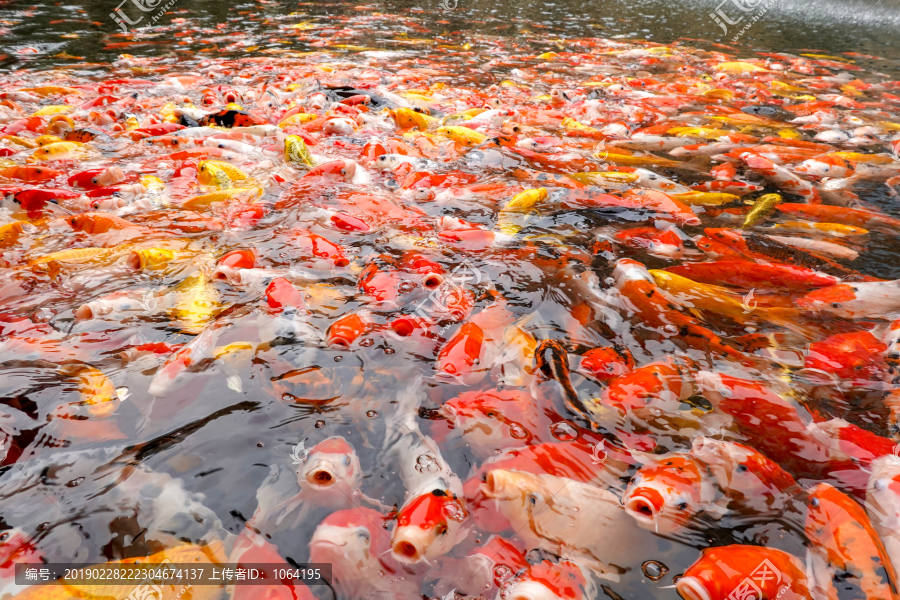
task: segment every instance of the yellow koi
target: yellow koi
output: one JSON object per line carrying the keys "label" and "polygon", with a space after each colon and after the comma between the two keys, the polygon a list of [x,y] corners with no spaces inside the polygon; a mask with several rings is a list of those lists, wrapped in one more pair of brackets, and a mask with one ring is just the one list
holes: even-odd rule
{"label": "yellow koi", "polygon": [[300,136],[290,135],[285,140],[284,158],[286,162],[292,163],[298,166],[313,167],[314,165],[312,157],[304,140]]}
{"label": "yellow koi", "polygon": [[203,273],[199,272],[188,277],[176,286],[173,291],[179,295],[175,305],[170,311],[170,318],[177,321],[182,331],[192,334],[199,334],[209,323],[217,313],[220,305],[216,289]]}
{"label": "yellow koi", "polygon": [[515,196],[507,203],[506,208],[530,208],[539,202],[545,200],[549,196],[546,188],[541,187],[536,189],[527,190],[520,193]]}
{"label": "yellow koi", "polygon": [[452,140],[464,146],[475,146],[484,142],[487,138],[485,135],[466,127],[458,126],[444,126],[437,129],[436,133]]}
{"label": "yellow koi", "polygon": [[716,206],[735,202],[740,200],[739,196],[726,193],[708,192],[692,191],[678,194],[670,193],[670,196],[686,204],[694,206]]}
{"label": "yellow koi", "polygon": [[783,202],[781,195],[776,193],[771,194],[766,194],[762,196],[755,201],[751,210],[745,217],[742,228],[746,229],[754,225],[768,217],[775,209],[775,207]]}
{"label": "yellow koi", "polygon": [[870,232],[864,228],[837,223],[817,222],[785,222],[776,224],[772,227],[776,229],[783,229],[792,231],[807,232],[817,232],[839,237],[858,236],[866,234]]}

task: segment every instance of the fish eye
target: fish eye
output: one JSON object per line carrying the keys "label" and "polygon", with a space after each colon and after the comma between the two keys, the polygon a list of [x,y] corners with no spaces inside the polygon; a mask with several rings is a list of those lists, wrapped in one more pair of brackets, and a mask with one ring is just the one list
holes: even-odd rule
{"label": "fish eye", "polygon": [[534,494],[529,494],[528,496],[528,500],[531,505],[534,506],[537,504],[537,496]]}
{"label": "fish eye", "polygon": [[448,532],[448,526],[443,524],[437,528],[437,531],[438,535],[446,535]]}
{"label": "fish eye", "polygon": [[342,175],[346,175],[346,169],[341,168],[343,169],[340,170],[340,174]]}
{"label": "fish eye", "polygon": [[370,542],[371,538],[370,534],[366,531],[360,531],[356,533],[358,534],[357,535],[368,543]]}
{"label": "fish eye", "polygon": [[343,461],[346,466],[349,466],[351,462],[351,458],[349,456],[345,456],[347,457],[344,457]]}
{"label": "fish eye", "polygon": [[676,506],[678,510],[686,510],[688,507],[688,503],[683,501]]}
{"label": "fish eye", "polygon": [[818,508],[820,504],[820,502],[818,498],[812,498],[810,502],[810,505],[815,508]]}
{"label": "fish eye", "polygon": [[742,473],[748,471],[748,467],[747,466],[743,464],[739,464],[736,468],[736,472]]}
{"label": "fish eye", "polygon": [[490,417],[494,417],[495,415],[496,414],[492,411],[486,413],[486,416]]}
{"label": "fish eye", "polygon": [[91,179],[91,183],[94,185],[98,185],[98,179],[99,178],[95,177]]}
{"label": "fish eye", "polygon": [[831,307],[836,309],[840,309],[842,305],[841,303],[833,302],[835,303],[831,303]]}
{"label": "fish eye", "polygon": [[10,536],[8,532],[6,532],[1,535],[0,536],[0,542],[4,542],[8,540]]}

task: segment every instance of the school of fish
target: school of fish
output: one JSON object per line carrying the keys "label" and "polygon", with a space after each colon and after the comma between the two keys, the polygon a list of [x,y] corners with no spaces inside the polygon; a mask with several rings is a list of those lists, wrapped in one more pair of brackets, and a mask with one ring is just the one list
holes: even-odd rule
{"label": "school of fish", "polygon": [[[320,51],[181,61],[129,55],[91,69],[17,70],[0,74],[0,458],[0,598],[126,598],[132,588],[22,586],[12,576],[17,562],[331,563],[330,587],[313,589],[291,579],[269,586],[195,587],[196,598],[250,600],[479,598],[506,600],[575,600],[601,598],[900,600],[900,279],[890,251],[900,232],[900,81],[859,66],[854,55],[755,53],[688,39],[671,44],[592,38],[570,39],[551,50],[475,34],[465,46],[403,36],[408,51],[356,45],[365,23],[393,16],[361,12],[357,21],[291,24],[292,33]],[[210,489],[202,451],[144,465],[222,418],[240,466]],[[250,493],[249,503],[221,509],[217,492],[229,486]],[[241,421],[256,420],[258,456],[250,460]]]}

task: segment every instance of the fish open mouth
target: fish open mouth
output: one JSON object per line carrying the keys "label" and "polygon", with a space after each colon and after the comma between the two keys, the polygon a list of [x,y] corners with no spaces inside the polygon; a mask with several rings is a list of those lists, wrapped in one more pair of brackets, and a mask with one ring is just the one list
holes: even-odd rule
{"label": "fish open mouth", "polygon": [[76,319],[80,321],[94,319],[94,314],[90,304],[87,303],[82,305],[76,310],[74,315]]}
{"label": "fish open mouth", "polygon": [[391,552],[393,557],[399,562],[406,564],[411,564],[416,563],[424,558],[429,544],[434,538],[433,533],[417,526],[403,526],[396,529],[391,544]]}
{"label": "fish open mouth", "polygon": [[694,577],[688,576],[678,580],[675,587],[680,596],[685,600],[711,600],[708,592],[699,580]]}
{"label": "fish open mouth", "polygon": [[307,472],[306,479],[308,483],[318,488],[326,488],[336,484],[337,479],[334,473],[328,468],[322,466],[318,466]]}
{"label": "fish open mouth", "polygon": [[655,522],[658,517],[664,502],[660,493],[652,489],[644,489],[635,492],[625,501],[624,505],[627,512],[638,521],[649,524]]}
{"label": "fish open mouth", "polygon": [[437,273],[429,273],[424,276],[423,283],[424,287],[428,289],[435,289],[441,285],[444,281],[444,277]]}
{"label": "fish open mouth", "polygon": [[489,498],[497,500],[510,500],[514,497],[510,492],[511,484],[508,474],[501,470],[492,470],[487,473],[481,485],[482,492]]}
{"label": "fish open mouth", "polygon": [[526,580],[513,585],[503,596],[507,600],[559,600],[559,596],[542,584],[535,581],[530,581]]}

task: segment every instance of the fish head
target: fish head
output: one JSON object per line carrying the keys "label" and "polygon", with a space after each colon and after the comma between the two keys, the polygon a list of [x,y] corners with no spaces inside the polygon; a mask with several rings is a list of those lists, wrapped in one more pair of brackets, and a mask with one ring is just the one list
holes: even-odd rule
{"label": "fish head", "polygon": [[325,177],[331,180],[348,182],[352,180],[356,172],[356,162],[349,160],[337,160],[322,164],[310,170],[304,177]]}
{"label": "fish head", "polygon": [[797,172],[814,176],[832,176],[832,166],[824,162],[813,159],[809,159],[798,165],[794,170]]}
{"label": "fish head", "polygon": [[616,283],[616,287],[621,287],[626,283],[630,281],[645,281],[655,285],[655,281],[653,277],[649,272],[645,265],[635,260],[624,258],[618,260],[612,273]]}
{"label": "fish head", "polygon": [[133,270],[151,270],[160,268],[172,261],[175,257],[174,251],[164,248],[146,248],[137,250],[131,252],[128,257],[126,263],[128,267]]}
{"label": "fish head", "polygon": [[467,518],[467,511],[456,495],[446,489],[436,488],[411,499],[400,510],[397,516],[397,525],[393,533],[391,543],[391,553],[396,560],[404,564],[411,564],[441,556],[450,550],[457,543],[462,521]]}
{"label": "fish head", "polygon": [[519,572],[528,568],[529,565],[521,549],[506,539],[494,534],[486,543],[470,552],[457,568],[455,574],[455,581],[465,581],[467,589],[471,591],[470,595],[482,594],[488,595],[488,590],[501,588]]}
{"label": "fish head", "polygon": [[481,380],[487,372],[487,367],[480,364],[485,345],[484,334],[483,330],[474,323],[469,322],[463,325],[449,341],[440,350],[437,361],[435,378],[439,380],[462,383],[466,385],[471,385]]}
{"label": "fish head", "polygon": [[335,575],[337,579],[342,579],[363,570],[363,565],[377,565],[380,555],[389,550],[390,540],[387,532],[383,529],[384,517],[376,511],[358,506],[357,508],[336,511],[324,519],[317,527],[309,543],[311,562],[331,563],[336,570]]}
{"label": "fish head", "polygon": [[361,477],[361,469],[358,457],[354,449],[344,438],[337,436],[326,439],[310,449],[308,456],[302,465],[297,469],[298,482],[302,490],[308,490],[321,491],[333,488],[342,490],[348,493],[358,487]]}
{"label": "fish head", "polygon": [[190,367],[198,363],[201,358],[192,359],[193,348],[186,346],[179,350],[162,365],[157,369],[147,391],[153,396],[163,396],[183,386],[188,380]]}
{"label": "fish head", "polygon": [[868,331],[835,334],[822,341],[811,343],[803,366],[810,369],[816,369],[837,375],[839,377],[850,379],[868,380],[887,370],[887,364],[882,360],[888,347]]}
{"label": "fish head", "polygon": [[279,313],[290,307],[296,311],[305,311],[307,307],[303,292],[297,289],[291,282],[284,278],[279,277],[272,280],[266,289],[264,293],[268,307],[273,312]]}
{"label": "fish head", "polygon": [[530,413],[536,412],[529,394],[518,390],[490,390],[466,392],[443,403],[438,412],[446,418],[453,428],[459,430],[474,447],[486,444],[498,447],[510,445],[522,445],[536,433],[527,431],[532,427]]}
{"label": "fish head", "polygon": [[854,523],[855,528],[859,526],[871,530],[871,525],[864,509],[854,500],[828,483],[819,483],[808,490],[805,503],[808,511],[806,517],[805,529],[807,537],[814,543],[824,543],[829,546],[837,545],[838,530],[848,522]]}
{"label": "fish head", "polygon": [[546,560],[530,566],[524,574],[515,580],[504,590],[503,597],[507,600],[578,600],[584,596],[583,591],[585,579],[577,564],[567,561],[562,561],[555,563]]}
{"label": "fish head", "polygon": [[486,497],[493,499],[502,507],[503,514],[509,518],[515,528],[519,524],[528,523],[528,519],[546,506],[548,499],[552,497],[553,493],[539,476],[529,473],[511,470],[499,469],[494,469],[487,472],[481,485],[481,490]]}
{"label": "fish head", "polygon": [[740,233],[728,228],[704,228],[704,234],[712,240],[731,247],[739,247],[743,246],[744,242],[743,238]]}
{"label": "fish head", "polygon": [[741,444],[705,437],[698,437],[693,440],[691,454],[708,468],[720,487],[730,497],[744,499],[751,501],[756,498],[771,496],[774,492],[783,492],[796,485],[794,479],[778,465],[755,450]]}
{"label": "fish head", "polygon": [[358,313],[354,312],[343,316],[331,324],[326,333],[326,342],[329,346],[337,348],[349,348],[357,338],[366,333],[372,328],[372,325]]}
{"label": "fish head", "polygon": [[686,525],[689,520],[703,510],[705,482],[700,464],[689,456],[674,455],[646,465],[638,471],[622,498],[625,509],[641,527],[663,534],[672,533]]}
{"label": "fish head", "polygon": [[327,120],[323,126],[323,132],[327,135],[340,135],[345,136],[352,135],[356,129],[356,122],[348,118],[341,117],[337,118],[331,118]]}
{"label": "fish head", "polygon": [[805,310],[824,311],[840,314],[846,313],[846,309],[845,304],[857,299],[854,287],[850,284],[839,284],[828,286],[817,289],[796,300],[796,305]]}
{"label": "fish head", "polygon": [[250,269],[256,267],[256,257],[254,251],[247,249],[241,249],[228,252],[220,258],[212,275],[212,279],[216,281],[221,281],[236,282],[235,273],[241,269]]}
{"label": "fish head", "polygon": [[871,465],[872,472],[867,485],[867,505],[871,505],[883,514],[894,515],[900,513],[900,457],[893,453],[877,458]]}
{"label": "fish head", "polygon": [[372,162],[372,167],[380,171],[391,171],[407,160],[402,156],[397,154],[382,154],[374,159]]}
{"label": "fish head", "polygon": [[433,290],[439,287],[444,281],[443,271],[443,267],[436,262],[415,251],[406,251],[401,261],[401,266],[406,269],[416,273],[422,275],[422,285],[427,289]]}
{"label": "fish head", "polygon": [[35,551],[35,547],[32,543],[31,539],[21,528],[12,528],[4,531],[0,532],[0,565],[5,565],[11,561],[16,561]]}
{"label": "fish head", "polygon": [[651,417],[663,410],[676,409],[678,401],[690,393],[692,389],[683,376],[682,370],[670,360],[666,360],[648,364],[625,373],[611,380],[602,394],[600,404],[605,407],[614,407],[621,416],[634,415],[640,418]]}

